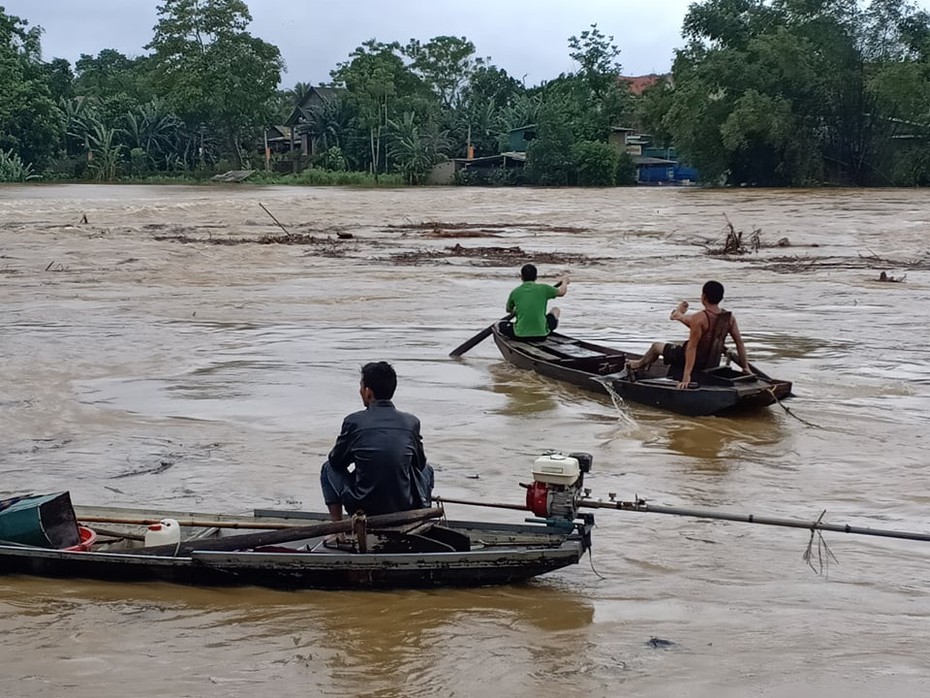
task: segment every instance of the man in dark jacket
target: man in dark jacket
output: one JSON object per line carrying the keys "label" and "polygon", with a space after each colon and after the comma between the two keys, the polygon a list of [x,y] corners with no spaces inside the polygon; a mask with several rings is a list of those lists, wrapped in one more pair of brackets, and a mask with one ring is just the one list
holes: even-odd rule
{"label": "man in dark jacket", "polygon": [[396,388],[397,378],[394,369],[386,362],[374,362],[363,365],[359,392],[366,409],[346,416],[335,444],[321,470],[321,484],[325,501],[334,522],[342,520],[343,508],[350,514],[360,510],[367,515],[379,515],[429,506],[434,477],[433,468],[426,462],[418,417],[397,410],[391,401]]}

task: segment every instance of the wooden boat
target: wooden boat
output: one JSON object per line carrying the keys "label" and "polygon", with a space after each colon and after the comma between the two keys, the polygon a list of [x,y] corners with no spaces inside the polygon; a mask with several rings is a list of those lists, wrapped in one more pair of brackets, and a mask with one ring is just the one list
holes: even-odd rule
{"label": "wooden boat", "polygon": [[[376,589],[507,584],[525,580],[577,563],[590,546],[593,516],[587,513],[572,519],[537,519],[519,524],[501,524],[473,521],[437,521],[443,514],[441,507],[368,518],[356,517],[341,524],[330,523],[327,514],[285,511],[255,511],[250,517],[147,509],[75,506],[74,510],[81,528],[97,534],[80,550],[59,550],[0,541],[0,573],[137,582],[161,581],[210,586],[251,585],[287,589]],[[144,539],[149,527],[169,518],[179,523],[182,536],[175,544],[146,546]],[[324,534],[349,530],[348,543],[334,544],[323,539]]]}
{"label": "wooden boat", "polygon": [[647,370],[631,372],[626,369],[626,361],[640,359],[639,355],[553,333],[543,340],[521,341],[508,337],[494,324],[493,337],[503,357],[515,366],[592,391],[609,395],[611,390],[625,400],[652,406],[690,416],[701,416],[749,412],[792,396],[792,382],[772,378],[751,364],[752,375],[718,364],[722,351],[722,340],[718,345],[714,366],[694,373],[692,387],[678,390],[678,381],[668,376],[668,367],[659,360]]}

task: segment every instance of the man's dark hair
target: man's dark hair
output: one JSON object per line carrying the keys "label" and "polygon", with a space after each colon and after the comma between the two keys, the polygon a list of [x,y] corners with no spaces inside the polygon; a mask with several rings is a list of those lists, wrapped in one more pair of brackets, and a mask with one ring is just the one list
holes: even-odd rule
{"label": "man's dark hair", "polygon": [[703,294],[711,304],[718,304],[723,299],[724,293],[724,286],[719,282],[712,280],[705,283],[702,289]]}
{"label": "man's dark hair", "polygon": [[525,264],[521,269],[521,279],[524,281],[535,281],[538,275],[537,268],[532,264]]}
{"label": "man's dark hair", "polygon": [[362,376],[361,380],[363,385],[367,388],[371,389],[374,395],[375,399],[384,400],[391,400],[396,389],[397,381],[397,377],[394,369],[389,363],[381,361],[379,362],[370,362],[364,365],[361,370]]}

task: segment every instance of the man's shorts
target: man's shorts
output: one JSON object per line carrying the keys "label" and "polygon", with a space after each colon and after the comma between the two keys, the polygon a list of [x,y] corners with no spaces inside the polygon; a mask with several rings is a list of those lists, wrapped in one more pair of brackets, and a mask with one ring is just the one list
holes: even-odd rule
{"label": "man's shorts", "polygon": [[[506,336],[510,338],[522,341],[542,341],[546,339],[546,336],[538,337],[519,337],[515,335],[513,322],[501,322],[499,326],[500,331]],[[548,313],[546,316],[547,326],[550,333],[558,327],[559,322],[553,313]]]}
{"label": "man's shorts", "polygon": [[671,365],[675,366],[679,365],[683,367],[685,363],[685,355],[686,345],[679,345],[670,343],[666,343],[662,351],[663,361],[666,365]]}

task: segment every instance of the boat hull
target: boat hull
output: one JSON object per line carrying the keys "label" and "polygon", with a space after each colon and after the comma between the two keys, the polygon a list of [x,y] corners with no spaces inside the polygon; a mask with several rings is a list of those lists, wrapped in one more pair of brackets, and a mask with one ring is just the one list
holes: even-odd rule
{"label": "boat hull", "polygon": [[504,336],[496,326],[493,331],[494,340],[503,357],[513,365],[594,392],[609,395],[612,391],[625,400],[651,406],[689,416],[704,416],[753,412],[792,396],[792,382],[773,379],[753,365],[751,376],[724,366],[697,372],[694,377],[695,387],[679,390],[677,381],[667,377],[665,366],[658,362],[646,372],[631,377],[624,369],[626,362],[640,356],[554,333],[544,341],[522,342]]}
{"label": "boat hull", "polygon": [[[51,550],[28,546],[0,545],[0,573],[126,582],[165,582],[202,586],[258,586],[287,590],[310,589],[384,589],[485,586],[518,583],[577,563],[590,546],[590,525],[494,524],[479,522],[447,522],[442,526],[473,541],[468,550],[443,552],[363,553],[325,548],[319,539],[293,542],[286,547],[279,546],[239,551],[196,550],[180,557],[146,555],[128,550],[114,551],[100,545],[88,552]],[[209,517],[214,515],[130,509],[77,507],[79,518],[93,512],[150,518]],[[301,512],[275,512],[274,516],[254,516],[256,523],[294,519],[323,520],[324,515]]]}

